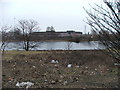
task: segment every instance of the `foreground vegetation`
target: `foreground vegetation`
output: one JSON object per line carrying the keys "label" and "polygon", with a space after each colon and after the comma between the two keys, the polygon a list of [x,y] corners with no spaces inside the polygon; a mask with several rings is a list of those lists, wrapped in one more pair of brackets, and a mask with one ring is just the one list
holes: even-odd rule
{"label": "foreground vegetation", "polygon": [[[34,85],[30,87],[37,88],[84,88],[116,88],[118,84],[118,80],[117,73],[118,72],[117,67],[116,67],[113,65],[114,63],[112,58],[104,54],[100,51],[99,50],[83,51],[60,51],[56,50],[58,51],[6,51],[4,55],[3,56],[3,88],[19,88],[15,86],[17,82],[22,82],[29,81],[34,83]],[[53,63],[50,61],[55,60],[59,61],[57,63]],[[71,64],[71,67],[68,67],[69,64]]]}

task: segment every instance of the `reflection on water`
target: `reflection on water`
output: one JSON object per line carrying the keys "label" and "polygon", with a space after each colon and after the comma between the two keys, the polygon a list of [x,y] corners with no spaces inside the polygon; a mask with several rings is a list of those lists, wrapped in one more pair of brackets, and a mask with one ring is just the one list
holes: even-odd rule
{"label": "reflection on water", "polygon": [[[100,43],[97,41],[83,42],[78,43],[72,42],[71,43],[65,42],[56,42],[52,41],[54,42],[37,42],[37,45],[38,47],[31,49],[34,50],[67,50],[69,46],[70,50],[86,50],[101,49],[105,49],[105,46]],[[9,43],[9,44],[6,48],[5,50],[23,50],[23,46],[22,42],[13,42]],[[34,45],[34,42],[30,42],[33,43]]]}

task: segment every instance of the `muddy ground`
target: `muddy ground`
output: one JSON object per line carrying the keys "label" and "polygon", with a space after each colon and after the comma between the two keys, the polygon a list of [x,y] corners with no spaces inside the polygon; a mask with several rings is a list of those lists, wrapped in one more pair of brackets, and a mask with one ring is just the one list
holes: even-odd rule
{"label": "muddy ground", "polygon": [[[57,50],[59,51],[27,51],[29,52],[23,51],[6,51],[4,55],[3,56],[2,62],[3,78],[2,83],[3,88],[18,88],[16,85],[17,82],[26,82],[28,81],[34,83],[34,85],[30,87],[33,88],[116,88],[118,84],[118,80],[117,73],[118,71],[116,66],[114,66],[114,59],[108,56],[104,53],[98,50],[82,51],[63,51]],[[59,62],[57,63],[53,63],[50,61],[55,60]],[[68,64],[71,64],[71,67],[67,67]]]}

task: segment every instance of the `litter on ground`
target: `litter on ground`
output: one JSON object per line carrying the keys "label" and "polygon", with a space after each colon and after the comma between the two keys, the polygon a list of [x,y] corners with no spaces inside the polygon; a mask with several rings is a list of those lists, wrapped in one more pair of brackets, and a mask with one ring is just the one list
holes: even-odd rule
{"label": "litter on ground", "polygon": [[72,67],[72,64],[68,64],[67,67],[70,68]]}
{"label": "litter on ground", "polygon": [[16,86],[20,88],[21,87],[27,86],[25,87],[28,88],[32,86],[33,84],[34,86],[34,83],[27,81],[29,82],[20,82],[22,83],[17,82]]}
{"label": "litter on ground", "polygon": [[51,63],[60,63],[56,60],[51,60]]}

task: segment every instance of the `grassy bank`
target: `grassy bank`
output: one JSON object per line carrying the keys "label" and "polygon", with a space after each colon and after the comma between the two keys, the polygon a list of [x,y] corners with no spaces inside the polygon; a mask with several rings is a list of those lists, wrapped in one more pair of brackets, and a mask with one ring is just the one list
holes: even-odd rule
{"label": "grassy bank", "polygon": [[[117,87],[117,78],[118,80],[117,73],[117,69],[113,64],[113,59],[105,54],[98,50],[92,50],[88,51],[27,51],[29,52],[23,51],[6,51],[4,55],[3,56],[3,87],[7,87],[18,88],[14,85],[18,82],[30,81],[34,83],[35,84],[31,87],[40,88],[46,87],[53,88],[86,88],[84,87],[91,88],[97,88],[97,87],[101,88],[110,87],[108,88],[115,87],[113,88]],[[57,63],[51,63],[52,60],[56,60],[59,62]],[[67,66],[68,64],[72,64],[72,67],[68,68]]]}

